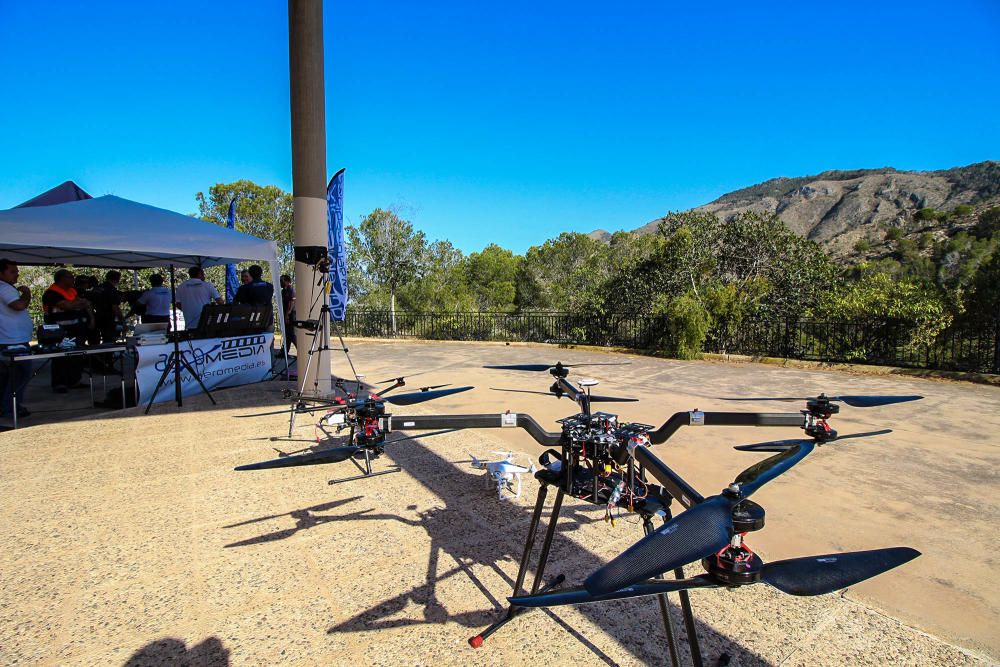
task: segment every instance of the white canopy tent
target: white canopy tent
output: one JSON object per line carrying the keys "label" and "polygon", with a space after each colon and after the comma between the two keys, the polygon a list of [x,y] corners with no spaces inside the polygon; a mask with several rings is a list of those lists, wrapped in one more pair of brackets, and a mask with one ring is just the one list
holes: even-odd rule
{"label": "white canopy tent", "polygon": [[[24,264],[64,264],[121,268],[213,266],[244,261],[263,261],[269,263],[273,285],[279,285],[279,272],[276,243],[222,227],[190,216],[109,195],[54,205],[0,210],[0,257]],[[280,303],[274,309],[283,332],[286,328]]]}

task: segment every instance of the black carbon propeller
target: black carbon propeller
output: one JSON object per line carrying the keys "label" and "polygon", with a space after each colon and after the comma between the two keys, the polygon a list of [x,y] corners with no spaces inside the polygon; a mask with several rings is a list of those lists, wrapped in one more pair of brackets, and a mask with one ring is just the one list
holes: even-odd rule
{"label": "black carbon propeller", "polygon": [[524,364],[502,365],[486,365],[482,368],[490,369],[541,372],[548,371],[553,368],[570,368],[586,366],[609,366],[630,365],[630,362],[603,362],[568,364],[564,364],[560,361],[555,364]]}
{"label": "black carbon propeller", "polygon": [[323,464],[344,461],[363,451],[363,448],[352,445],[332,448],[300,455],[283,457],[266,461],[238,466],[233,470],[240,471],[247,471]]}
{"label": "black carbon propeller", "polygon": [[[851,586],[904,564],[921,555],[919,551],[908,547],[895,547],[866,551],[837,553],[789,559],[763,564],[760,581],[788,594],[799,596],[811,596],[825,594]],[[580,604],[653,595],[684,590],[721,587],[725,584],[706,574],[682,580],[652,580],[634,583],[611,592],[598,595],[592,593],[584,586],[535,595],[508,598],[512,604],[521,607],[548,607],[572,604]]]}
{"label": "black carbon propeller", "polygon": [[[434,399],[467,391],[473,389],[473,385],[448,389],[436,389],[432,387],[423,388],[419,391],[389,396],[380,396],[381,400],[396,405],[411,405]],[[437,385],[439,387],[448,385]]]}
{"label": "black carbon propeller", "polygon": [[[802,439],[788,439],[733,446],[735,449],[740,451],[761,452],[782,452],[799,443]],[[877,431],[865,432],[842,435],[838,434],[836,438],[831,439],[821,444],[827,444],[847,439],[870,437],[892,433],[892,429],[884,429]]]}
{"label": "black carbon propeller", "polygon": [[[589,399],[591,403],[604,402],[638,402],[639,399],[622,397],[595,395],[590,395]],[[490,389],[496,391],[537,394],[551,397],[560,398],[561,396],[551,392],[546,392],[531,390],[527,390],[503,388],[497,388],[491,387]]]}
{"label": "black carbon propeller", "polygon": [[329,401],[308,406],[300,406],[273,411],[243,415],[236,415],[235,418],[248,418],[273,415],[282,414],[286,415],[291,413],[300,414],[306,414],[324,411],[342,407],[331,400]]}
{"label": "black carbon propeller", "polygon": [[814,440],[800,440],[787,449],[744,470],[722,494],[710,497],[678,515],[653,532],[647,535],[587,578],[583,586],[590,595],[606,595],[716,553],[729,544],[733,533],[733,508],[741,501],[749,497],[762,486],[785,472],[808,455],[815,447]]}
{"label": "black carbon propeller", "polygon": [[[853,407],[867,408],[913,401],[923,399],[921,395],[854,395],[826,396],[822,395],[818,398],[841,402]],[[804,401],[816,400],[817,397],[725,397],[721,400],[736,401]]]}

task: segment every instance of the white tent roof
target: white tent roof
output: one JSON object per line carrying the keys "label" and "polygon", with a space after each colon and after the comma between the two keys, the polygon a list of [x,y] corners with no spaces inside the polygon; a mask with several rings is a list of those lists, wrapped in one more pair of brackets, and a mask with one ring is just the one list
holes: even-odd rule
{"label": "white tent roof", "polygon": [[178,267],[209,266],[251,260],[268,261],[276,269],[277,247],[275,243],[175,212],[108,195],[96,198],[49,206],[0,210],[0,256],[24,264],[67,264],[131,268],[174,265]]}

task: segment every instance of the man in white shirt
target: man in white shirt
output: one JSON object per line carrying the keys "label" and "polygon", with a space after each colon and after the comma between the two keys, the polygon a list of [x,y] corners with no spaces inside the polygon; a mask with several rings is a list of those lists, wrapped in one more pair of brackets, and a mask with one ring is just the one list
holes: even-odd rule
{"label": "man in white shirt", "polygon": [[168,323],[170,319],[171,296],[170,289],[163,286],[164,278],[159,274],[153,274],[150,278],[151,288],[145,291],[136,302],[145,306],[145,313],[142,318],[142,323]]}
{"label": "man in white shirt", "polygon": [[176,296],[184,315],[184,320],[189,328],[193,329],[198,326],[204,306],[211,303],[222,304],[223,300],[215,286],[204,280],[204,271],[199,267],[191,267],[188,271],[190,278],[176,287]]}
{"label": "man in white shirt", "polygon": [[[27,345],[31,340],[34,328],[32,319],[27,309],[31,299],[30,289],[25,286],[15,287],[19,274],[18,266],[10,260],[0,258],[0,351],[5,351],[12,346]],[[18,396],[22,396],[25,388],[32,375],[32,362],[16,362],[4,360],[0,365],[0,417],[5,419],[13,417],[13,392],[17,392]],[[25,417],[30,414],[22,405],[18,405],[18,418]]]}

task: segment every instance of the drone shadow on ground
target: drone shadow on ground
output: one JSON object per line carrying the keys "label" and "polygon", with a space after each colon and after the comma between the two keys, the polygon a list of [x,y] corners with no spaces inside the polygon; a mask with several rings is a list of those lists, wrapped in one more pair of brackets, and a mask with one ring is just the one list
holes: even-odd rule
{"label": "drone shadow on ground", "polygon": [[[427,624],[456,623],[470,630],[470,635],[495,621],[505,608],[514,582],[511,575],[520,559],[533,507],[514,503],[501,503],[478,483],[480,475],[461,469],[413,437],[405,445],[389,450],[395,463],[433,494],[445,505],[416,513],[414,518],[364,509],[344,514],[324,514],[363,499],[359,495],[290,512],[296,523],[294,527],[228,545],[236,548],[290,537],[300,531],[344,521],[393,521],[425,530],[431,539],[424,583],[390,599],[384,600],[328,629],[328,633],[369,632],[380,629]],[[661,664],[667,660],[666,641],[658,606],[653,598],[579,606],[578,610],[645,664]],[[572,532],[603,517],[603,508],[568,499],[564,503],[547,570],[547,579],[564,572],[572,582],[603,566],[603,561],[570,538]],[[743,665],[769,664],[762,658],[695,618],[705,664],[713,664],[724,655]],[[485,609],[451,614],[437,598],[437,584],[454,576],[464,576],[476,586],[489,605]],[[618,663],[573,627],[557,609],[524,615],[499,632],[514,633],[526,623],[541,624],[552,621],[586,647],[597,658],[610,666]],[[671,611],[683,663],[691,661],[679,608],[672,598]],[[475,570],[484,566],[505,582],[501,590],[486,585]],[[423,611],[402,619],[397,614],[416,604]],[[269,520],[279,515],[245,521],[230,527]],[[528,483],[524,492],[533,496],[534,483]],[[448,558],[456,564],[439,571]],[[642,535],[638,525],[634,526],[636,540]],[[541,542],[541,534],[535,548],[535,559]],[[544,521],[553,498],[551,492]],[[696,614],[698,602],[696,595],[693,601]]]}

